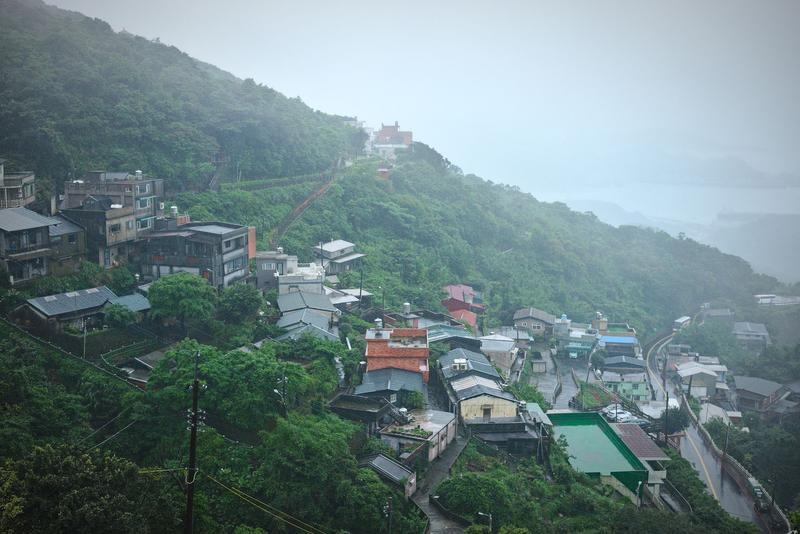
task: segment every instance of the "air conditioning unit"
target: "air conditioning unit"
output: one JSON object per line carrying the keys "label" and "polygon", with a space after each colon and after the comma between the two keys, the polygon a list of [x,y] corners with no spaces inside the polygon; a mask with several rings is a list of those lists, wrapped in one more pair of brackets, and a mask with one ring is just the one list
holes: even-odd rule
{"label": "air conditioning unit", "polygon": [[165,203],[163,202],[159,202],[159,210],[162,211],[165,209]]}

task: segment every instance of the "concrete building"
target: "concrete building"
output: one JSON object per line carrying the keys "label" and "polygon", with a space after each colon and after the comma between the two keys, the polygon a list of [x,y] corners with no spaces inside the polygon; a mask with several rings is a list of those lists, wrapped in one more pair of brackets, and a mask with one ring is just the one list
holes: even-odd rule
{"label": "concrete building", "polygon": [[519,353],[519,349],[516,345],[516,341],[508,337],[493,333],[487,336],[480,337],[481,343],[481,350],[500,371],[503,377],[508,378],[512,367]]}
{"label": "concrete building", "polygon": [[745,350],[757,354],[761,354],[771,342],[770,336],[765,325],[761,323],[743,322],[735,322],[733,325],[733,334],[740,346]]}
{"label": "concrete building", "polygon": [[742,411],[753,411],[762,413],[767,411],[773,404],[780,400],[789,396],[789,390],[779,383],[757,377],[739,376],[734,376],[734,383],[738,408]]}
{"label": "concrete building", "polygon": [[361,384],[355,387],[355,394],[360,396],[386,398],[392,403],[402,407],[407,405],[409,393],[416,392],[425,396],[425,388],[421,373],[392,368],[385,368],[364,373]]}
{"label": "concrete building", "polygon": [[355,244],[339,239],[325,243],[322,243],[314,248],[315,256],[319,259],[327,274],[334,275],[354,269],[358,268],[361,258],[365,257],[365,254],[355,252]]}
{"label": "concrete building", "polygon": [[128,263],[134,257],[136,252],[134,244],[139,237],[152,229],[153,220],[145,218],[137,222],[135,210],[132,205],[126,206],[114,203],[109,197],[99,196],[89,196],[84,199],[80,207],[62,209],[63,213],[71,220],[83,227],[86,231],[87,257],[90,261],[97,263],[105,268],[111,268],[115,266]]}
{"label": "concrete building", "polygon": [[481,293],[470,286],[463,284],[445,285],[442,290],[446,293],[446,298],[440,302],[451,314],[457,310],[467,310],[477,314],[482,314],[486,312],[486,307],[482,302],[482,297]]}
{"label": "concrete building", "polygon": [[23,207],[0,210],[0,262],[9,275],[10,285],[19,285],[48,274],[52,253],[49,228],[59,223],[56,219],[42,216]]}
{"label": "concrete building", "polygon": [[86,238],[84,229],[60,214],[52,217],[56,223],[48,227],[50,246],[52,251],[49,264],[49,274],[56,276],[63,276],[77,272],[80,266],[80,262],[86,258]]}
{"label": "concrete building", "polygon": [[399,457],[404,461],[421,446],[427,446],[427,461],[431,462],[440,456],[447,447],[456,437],[457,425],[457,420],[453,413],[427,409],[408,411],[411,421],[405,424],[396,423],[380,431],[381,439],[397,451]]}
{"label": "concrete building", "polygon": [[162,200],[164,195],[163,180],[148,177],[138,170],[133,174],[125,172],[92,171],[85,174],[82,179],[69,181],[64,184],[64,196],[62,208],[69,209],[80,208],[88,197],[108,197],[112,204],[133,208],[137,229],[147,229],[152,227],[156,218],[164,215],[164,204]]}
{"label": "concrete building", "polygon": [[474,422],[489,422],[498,418],[516,417],[518,410],[518,400],[510,393],[502,390],[502,386],[495,380],[473,375],[455,378],[448,383],[451,404],[455,409],[457,414],[466,425]]}
{"label": "concrete building", "polygon": [[299,263],[297,256],[284,253],[283,247],[277,247],[276,251],[257,251],[255,255],[256,273],[256,284],[259,289],[265,292],[273,290],[277,290],[280,295],[294,291],[303,291],[309,293],[324,293],[325,269],[318,263]]}
{"label": "concrete building", "polygon": [[6,160],[0,158],[0,209],[27,207],[34,203],[36,198],[35,193],[35,177],[34,173],[29,171],[16,173],[5,172],[5,164]]}
{"label": "concrete building", "polygon": [[422,374],[424,383],[428,383],[429,375],[428,359],[429,353],[427,331],[423,329],[403,328],[392,329],[379,327],[367,330],[365,335],[366,347],[365,355],[367,363],[367,371],[370,372],[386,368],[402,369]]}
{"label": "concrete building", "polygon": [[220,289],[249,277],[249,227],[231,223],[217,222],[192,222],[181,225],[171,224],[164,229],[152,232],[144,236],[140,244],[140,262],[143,276],[153,279],[177,272],[187,272],[203,276],[215,287]]}
{"label": "concrete building", "polygon": [[554,315],[533,307],[528,307],[516,311],[513,316],[513,323],[516,328],[525,330],[530,332],[535,336],[543,336],[552,334],[556,319]]}

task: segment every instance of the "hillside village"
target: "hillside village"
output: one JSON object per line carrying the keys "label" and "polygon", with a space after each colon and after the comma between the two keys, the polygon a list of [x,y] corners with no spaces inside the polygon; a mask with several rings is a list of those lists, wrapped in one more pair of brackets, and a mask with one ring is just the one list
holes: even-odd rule
{"label": "hillside village", "polygon": [[[666,480],[669,457],[658,444],[681,451],[682,429],[664,431],[667,407],[692,409],[701,425],[716,417],[726,425],[743,425],[742,413],[751,412],[770,422],[800,414],[800,385],[731,374],[715,355],[704,355],[670,339],[694,321],[725,324],[745,351],[757,357],[772,342],[764,324],[734,320],[735,313],[706,304],[693,317],[680,317],[661,339],[642,344],[630,323],[614,322],[598,311],[589,323],[574,322],[563,309],[546,311],[531,306],[515,310],[510,324],[486,329],[482,318],[488,309],[482,291],[456,280],[441,289],[439,309],[420,309],[407,302],[400,310],[387,310],[383,288],[343,287],[340,276],[362,271],[365,255],[356,244],[342,238],[307,245],[315,261],[304,263],[290,250],[258,250],[256,228],[223,221],[195,221],[167,200],[163,180],[142,173],[94,171],[64,184],[64,195],[37,202],[34,173],[5,173],[0,160],[0,252],[10,288],[22,290],[34,283],[78,274],[87,261],[110,273],[125,270],[132,278],[121,295],[104,285],[35,296],[5,310],[8,320],[23,331],[90,361],[146,391],[151,372],[162,364],[181,334],[175,322],[151,314],[150,290],[161,281],[181,272],[199,276],[220,294],[242,283],[255,289],[266,300],[259,319],[272,334],[235,349],[246,353],[272,342],[295,342],[310,338],[364,348],[356,372],[348,374],[337,358],[338,387],[327,403],[330,411],[363,427],[366,437],[380,440],[387,450],[359,458],[361,462],[419,506],[431,523],[447,520],[470,524],[435,496],[436,488],[470,442],[516,457],[529,457],[548,467],[550,452],[564,435],[571,466],[601,481],[634,505],[684,512],[687,500]],[[410,149],[413,135],[394,124],[369,133],[366,151],[383,159],[377,178],[388,179],[396,150]],[[792,297],[754,295],[759,305],[793,305]],[[114,309],[125,308],[132,323],[124,327],[113,323]],[[363,333],[340,327],[352,318],[363,322]],[[764,507],[774,521],[786,521],[776,509]]]}

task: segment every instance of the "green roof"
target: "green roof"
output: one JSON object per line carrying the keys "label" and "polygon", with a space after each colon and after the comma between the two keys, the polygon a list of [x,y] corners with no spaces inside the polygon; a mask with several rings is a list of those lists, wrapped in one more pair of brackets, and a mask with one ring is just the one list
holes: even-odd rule
{"label": "green roof", "polygon": [[548,415],[554,426],[554,437],[559,438],[563,435],[567,441],[567,451],[572,467],[589,475],[600,476],[613,475],[634,493],[639,481],[647,481],[647,470],[602,417],[595,413],[555,413]]}

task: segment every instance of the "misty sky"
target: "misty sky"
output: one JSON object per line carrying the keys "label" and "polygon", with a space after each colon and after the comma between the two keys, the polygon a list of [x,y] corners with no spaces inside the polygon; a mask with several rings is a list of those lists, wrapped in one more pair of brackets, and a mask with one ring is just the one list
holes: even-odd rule
{"label": "misty sky", "polygon": [[[250,77],[326,112],[358,116],[373,125],[397,120],[462,168],[491,180],[514,184],[544,200],[602,199],[650,215],[708,221],[719,211],[800,212],[800,1],[582,1],[408,1],[401,3],[367,1],[173,0],[48,0],[55,5],[106,20],[115,28],[163,41],[243,78]],[[705,183],[687,195],[686,185]]]}

